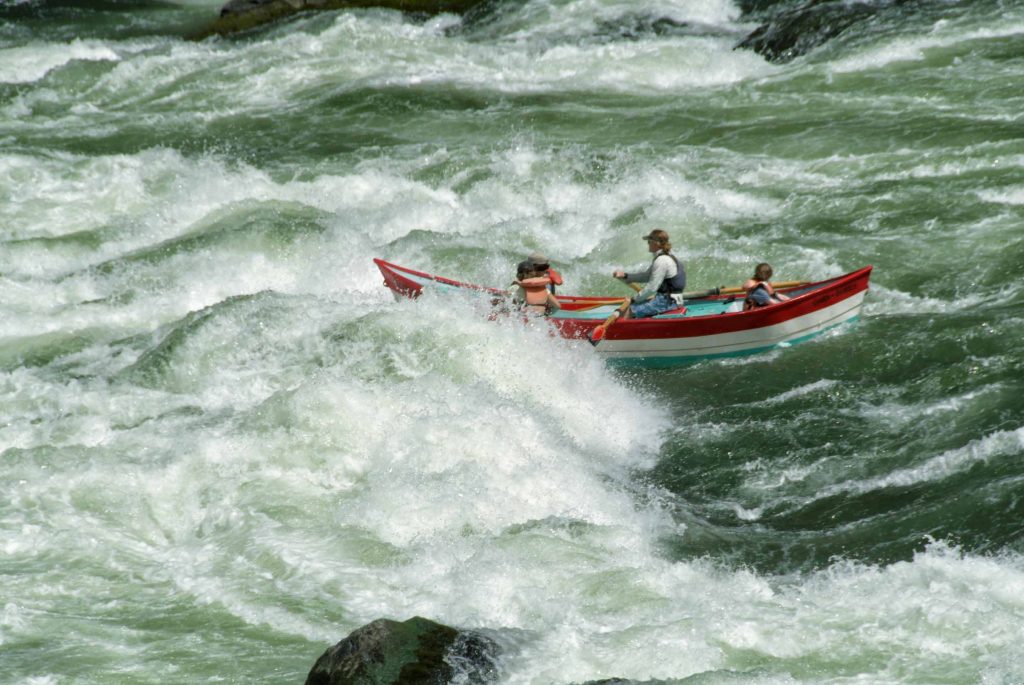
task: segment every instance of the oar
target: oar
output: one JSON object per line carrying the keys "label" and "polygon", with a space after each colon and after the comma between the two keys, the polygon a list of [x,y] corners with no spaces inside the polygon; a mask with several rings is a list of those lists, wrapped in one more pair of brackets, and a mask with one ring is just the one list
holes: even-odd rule
{"label": "oar", "polygon": [[710,297],[720,294],[723,291],[721,287],[717,287],[702,291],[695,291],[685,292],[682,294],[684,300],[699,299]]}
{"label": "oar", "polygon": [[573,312],[583,312],[610,305],[617,305],[621,303],[621,298],[616,298],[616,299],[596,301],[581,307],[571,310],[566,310]]}
{"label": "oar", "polygon": [[[736,286],[730,287],[721,286],[701,291],[690,291],[682,293],[684,300],[702,299],[722,294],[736,294],[744,292],[743,286]],[[607,299],[593,302],[585,306],[572,310],[574,312],[582,312],[613,304],[619,303],[620,299]],[[807,281],[788,281],[784,282],[771,283],[772,287],[777,289],[801,286],[809,284]],[[639,293],[643,289],[634,283],[627,284]]]}
{"label": "oar", "polygon": [[[810,283],[806,281],[789,281],[785,282],[780,282],[768,283],[773,289],[786,288],[807,285]],[[735,294],[745,292],[743,286],[726,287],[719,288],[719,294]]]}
{"label": "oar", "polygon": [[619,307],[601,324],[592,331],[589,337],[591,344],[595,346],[603,339],[608,328],[616,322],[620,317],[629,307],[631,303],[631,299],[625,299]]}
{"label": "oar", "polygon": [[[742,286],[737,286],[729,287],[721,286],[716,288],[712,288],[705,291],[693,292],[683,292],[684,299],[701,299],[717,295],[736,294],[746,292]],[[786,282],[778,282],[769,284],[775,289],[802,286],[810,283],[806,281],[788,281]]]}
{"label": "oar", "polygon": [[[722,286],[703,291],[691,291],[682,293],[682,297],[685,299],[698,299],[713,296],[718,294],[721,292],[727,292],[728,289],[723,290]],[[638,293],[643,290],[642,286],[635,283],[628,283],[628,285]]]}
{"label": "oar", "polygon": [[[587,311],[612,304],[617,304],[621,302],[621,299],[615,298],[617,299],[600,300],[570,311],[577,312]],[[641,291],[642,287],[634,283],[628,283],[629,286],[637,292]]]}

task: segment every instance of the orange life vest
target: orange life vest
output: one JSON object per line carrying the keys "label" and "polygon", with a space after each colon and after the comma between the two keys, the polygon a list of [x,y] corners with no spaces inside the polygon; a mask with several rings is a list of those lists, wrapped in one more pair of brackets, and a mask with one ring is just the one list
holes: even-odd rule
{"label": "orange life vest", "polygon": [[525,293],[525,301],[527,305],[535,305],[546,306],[547,302],[547,288],[552,282],[550,278],[545,276],[517,280],[517,284],[522,287]]}

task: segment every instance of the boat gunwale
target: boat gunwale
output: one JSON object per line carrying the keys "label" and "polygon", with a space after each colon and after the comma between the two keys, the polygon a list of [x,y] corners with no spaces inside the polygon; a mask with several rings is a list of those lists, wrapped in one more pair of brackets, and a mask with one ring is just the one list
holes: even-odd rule
{"label": "boat gunwale", "polygon": [[[774,323],[778,320],[800,315],[792,312],[791,316],[779,316],[806,305],[807,296],[821,293],[861,279],[865,281],[865,290],[873,266],[868,265],[847,273],[818,281],[777,289],[782,294],[799,292],[799,294],[770,306],[732,312],[722,312],[669,317],[653,317],[641,319],[629,319],[620,323],[617,327],[627,326],[676,324],[712,318],[771,319],[757,326],[745,326],[745,328],[756,328]],[[509,295],[509,291],[455,280],[395,264],[379,258],[373,258],[374,263],[383,271],[388,270],[399,276],[403,273],[449,286],[505,296]],[[563,295],[557,297],[560,303],[585,307],[598,302],[612,304],[609,300],[619,299],[612,297]],[[688,299],[687,302],[706,302],[733,301],[738,299],[736,294],[720,294]],[[583,326],[600,324],[602,318],[561,318],[556,314],[548,318],[555,321],[570,322]],[[400,293],[415,296],[419,293],[402,292]],[[391,284],[385,281],[385,285],[394,290]],[[419,283],[415,290],[423,289]],[[578,309],[566,309],[568,313]],[[813,311],[816,307],[812,307],[807,311]]]}

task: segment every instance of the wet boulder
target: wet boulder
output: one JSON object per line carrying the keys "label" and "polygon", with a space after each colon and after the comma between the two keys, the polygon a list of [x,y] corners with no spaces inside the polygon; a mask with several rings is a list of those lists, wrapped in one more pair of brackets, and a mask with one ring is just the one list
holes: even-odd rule
{"label": "wet boulder", "polygon": [[356,630],[324,653],[317,661],[308,675],[305,685],[443,685],[455,681],[469,685],[480,685],[493,682],[498,676],[496,661],[499,649],[493,640],[475,632],[458,630],[420,617],[415,617],[403,622],[384,619],[378,619]]}
{"label": "wet boulder", "polygon": [[767,20],[739,43],[735,47],[752,49],[772,62],[782,63],[804,54],[834,38],[857,24],[861,24],[880,13],[904,4],[907,0],[875,0],[871,1],[827,0],[813,0],[793,8],[773,11]]}

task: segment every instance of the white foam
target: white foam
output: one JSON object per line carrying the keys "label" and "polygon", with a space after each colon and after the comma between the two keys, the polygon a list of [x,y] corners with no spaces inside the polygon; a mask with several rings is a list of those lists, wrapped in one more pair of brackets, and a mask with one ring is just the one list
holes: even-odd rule
{"label": "white foam", "polygon": [[[622,168],[597,188],[573,179],[563,165],[567,155],[520,145],[496,156],[490,166],[493,176],[461,194],[409,179],[421,165],[445,160],[444,153],[431,159],[367,164],[348,174],[324,174],[310,181],[275,182],[263,172],[244,166],[229,166],[213,158],[185,159],[174,151],[150,150],[135,155],[82,159],[61,155],[45,160],[15,156],[3,158],[0,174],[9,179],[13,201],[0,210],[18,238],[51,237],[91,231],[105,234],[100,251],[92,254],[72,245],[62,250],[25,246],[11,254],[5,270],[33,277],[81,268],[83,260],[97,262],[203,230],[204,220],[245,202],[295,202],[334,215],[332,230],[344,241],[363,248],[364,269],[338,268],[337,260],[312,249],[303,258],[323,262],[322,268],[299,267],[300,254],[291,265],[254,255],[225,267],[218,252],[209,264],[191,256],[188,310],[200,309],[229,295],[270,287],[285,292],[328,292],[342,288],[365,289],[373,243],[398,241],[413,231],[466,236],[472,244],[497,231],[507,240],[541,244],[555,234],[569,235],[557,254],[561,260],[585,256],[599,248],[613,235],[607,217],[630,211],[640,203],[652,206],[651,219],[671,220],[682,211],[693,215],[731,218],[774,210],[759,199],[691,182],[684,171],[687,160],[681,158],[656,169],[636,170],[627,158],[616,163]],[[63,288],[76,288],[81,299],[99,298],[96,280],[72,279]],[[229,280],[214,273],[226,269],[236,271]],[[359,250],[351,251],[352,260],[359,259]],[[63,295],[68,302],[77,295]]]}
{"label": "white foam", "polygon": [[841,384],[839,381],[828,379],[821,379],[779,394],[765,398],[761,402],[767,404],[772,404],[783,403],[795,398],[803,397],[807,395],[816,394],[832,389]]}
{"label": "white foam", "polygon": [[977,152],[974,150],[966,150],[961,152],[961,156],[955,159],[936,162],[928,162],[915,165],[910,170],[879,174],[877,178],[884,180],[898,180],[908,178],[940,178],[949,177],[954,178],[966,173],[999,169],[1017,169],[1024,168],[1024,155],[1016,154],[1001,155],[997,154],[967,154]]}
{"label": "white foam", "polygon": [[[242,48],[250,61],[268,62],[268,68],[244,77],[242,82],[223,83],[235,96],[253,104],[282,104],[311,88],[349,88],[367,85],[394,87],[447,83],[463,88],[512,93],[563,92],[581,89],[645,93],[729,84],[776,70],[753,52],[732,50],[733,38],[682,37],[614,44],[588,44],[566,39],[560,27],[544,24],[540,34],[533,31],[505,36],[503,41],[472,41],[445,33],[446,23],[437,21],[419,25],[403,22],[396,14],[372,13],[342,13],[330,27],[315,34],[298,31]],[[575,7],[560,8],[558,14],[575,36],[588,21],[572,14],[574,10],[596,20],[603,10],[577,3]],[[682,14],[718,20],[735,10],[727,3],[708,4],[690,3]],[[283,49],[302,54],[304,59],[284,62],[270,57]],[[116,78],[122,81],[132,67],[124,66]],[[608,17],[636,10],[621,6]],[[668,16],[680,15],[679,5]],[[212,54],[214,65],[222,58]]]}
{"label": "white foam", "polygon": [[921,483],[941,480],[966,470],[978,462],[986,462],[1000,458],[1017,456],[1024,452],[1024,428],[1011,431],[999,431],[971,441],[964,446],[946,451],[925,460],[915,466],[896,470],[876,478],[836,485],[825,489],[821,496],[826,496],[840,492],[866,492],[895,487],[906,487]]}
{"label": "white foam", "polygon": [[[465,585],[466,573],[487,572],[496,590],[507,580],[508,565],[521,563],[521,542],[536,546],[539,564],[522,570],[541,585],[553,570],[560,577],[581,560],[648,549],[656,535],[636,532],[668,523],[656,510],[638,510],[627,488],[627,470],[653,464],[667,416],[616,382],[584,343],[564,346],[541,329],[475,319],[464,309],[426,297],[414,303],[399,304],[337,354],[335,365],[279,393],[264,382],[290,363],[285,354],[259,359],[243,348],[248,364],[230,363],[236,342],[205,339],[179,349],[171,366],[194,380],[175,401],[196,403],[213,417],[227,405],[201,387],[235,387],[234,407],[253,407],[255,433],[245,422],[184,424],[155,415],[171,409],[159,401],[133,404],[138,427],[107,431],[103,453],[122,457],[80,464],[54,478],[34,478],[19,496],[46,504],[51,514],[104,537],[98,546],[72,553],[103,556],[111,549],[133,554],[133,571],[153,583],[170,582],[201,605],[213,604],[247,622],[324,640],[338,629],[268,603],[261,594],[319,593],[345,577],[346,614],[361,620],[367,611],[391,615],[403,609],[475,613],[477,622],[511,614],[484,585]],[[128,421],[122,406],[136,398],[131,386],[45,394],[84,421],[112,416]],[[302,530],[318,531],[314,536],[281,531],[275,517],[301,501]],[[21,556],[43,552],[22,545],[33,539],[47,547],[60,542],[42,531],[25,530],[9,551]],[[383,549],[412,564],[379,566],[355,553],[360,544]],[[217,365],[199,373],[184,372],[189,358],[213,355],[227,347]],[[527,623],[537,598],[523,597],[516,621]],[[287,572],[264,573],[262,558],[269,556]],[[401,360],[399,376],[387,374],[390,359]],[[96,512],[117,517],[117,525],[95,520]],[[203,337],[223,335],[229,320]],[[82,428],[67,424],[69,434],[82,438]],[[492,567],[487,557],[507,565]]]}
{"label": "white foam", "polygon": [[[294,179],[229,159],[157,150],[90,158],[55,152],[0,155],[1,219],[10,242],[0,260],[4,337],[98,332],[99,341],[47,365],[0,373],[0,448],[13,491],[1,514],[5,560],[26,566],[53,558],[74,563],[16,576],[1,590],[0,644],[49,635],[52,618],[86,606],[90,628],[109,624],[94,611],[138,600],[143,621],[167,601],[260,628],[235,634],[231,653],[262,649],[265,631],[330,644],[369,619],[422,614],[454,625],[495,629],[507,643],[504,683],[563,683],[602,678],[679,679],[691,676],[789,684],[799,677],[748,670],[751,664],[826,664],[822,671],[878,684],[965,667],[964,681],[1018,682],[1024,567],[1020,555],[972,556],[936,543],[911,560],[882,567],[838,562],[822,572],[791,579],[665,557],[664,539],[687,545],[687,531],[669,513],[680,503],[644,484],[643,471],[656,463],[675,421],[695,440],[723,437],[730,428],[668,413],[659,398],[604,368],[588,345],[551,339],[542,327],[490,321],[471,304],[432,296],[394,303],[369,258],[379,254],[428,271],[444,263],[503,283],[519,252],[539,248],[570,264],[571,290],[600,265],[647,258],[632,224],[662,222],[701,268],[745,274],[765,235],[723,239],[722,222],[784,217],[795,205],[777,191],[793,184],[820,191],[844,186],[849,166],[882,167],[873,178],[923,178],[1021,166],[1020,155],[918,162],[914,149],[879,158],[839,158],[812,165],[696,148],[668,156],[630,149],[594,156],[593,148],[538,144],[526,133],[485,159],[434,145],[348,166],[332,159]],[[661,38],[615,47],[531,31],[488,44],[444,36],[451,17],[420,24],[368,10],[306,20],[240,42],[158,47],[123,60],[96,83],[96,99],[67,106],[60,122],[22,115],[67,96],[43,89],[12,104],[12,130],[75,127],[97,116],[108,102],[146,101],[161,89],[174,116],[203,121],[274,108],[295,97],[384,83],[400,88],[431,82],[490,93],[681,92],[727,84],[776,69],[713,38]],[[992,433],[876,479],[838,486],[854,491],[939,480],[981,461],[1018,458],[1024,438],[1019,430]],[[262,203],[279,203],[317,226],[280,249],[211,234]],[[790,246],[787,234],[766,232],[800,277],[838,273],[836,246]],[[984,300],[939,302],[872,285],[874,311],[954,311]],[[180,319],[211,306],[142,379],[126,371]],[[168,651],[110,621],[117,633],[107,646],[136,668],[144,641],[147,663],[164,665]],[[682,20],[718,22],[736,12],[724,3],[660,2],[650,11]],[[911,408],[888,402],[897,422],[950,415],[979,399],[969,393]],[[595,22],[636,10],[636,3],[579,1],[550,4]],[[767,400],[797,402],[833,394],[839,381],[820,378]],[[982,200],[1016,207],[1018,187],[979,190]],[[811,466],[771,472],[777,487],[814,476]],[[434,164],[466,170],[447,182],[422,181]],[[158,246],[193,237],[202,245],[161,257]],[[742,521],[759,521],[764,509],[725,501]],[[81,243],[37,244],[77,232],[99,236]],[[778,353],[716,364],[765,364]],[[228,297],[276,290],[231,304]]]}
{"label": "white foam", "polygon": [[969,28],[953,22],[942,20],[936,22],[931,33],[887,40],[883,45],[874,46],[851,56],[832,61],[829,67],[833,73],[844,73],[875,70],[893,63],[912,61],[921,61],[926,59],[928,51],[940,48],[947,48],[975,41],[1015,37],[1024,34],[1024,23],[1011,20],[999,27]]}
{"label": "white foam", "polygon": [[1016,206],[1024,205],[1024,185],[1010,186],[999,189],[988,189],[976,191],[977,197],[986,202]]}
{"label": "white foam", "polygon": [[969,408],[981,398],[993,393],[997,393],[1003,390],[1002,384],[995,383],[980,389],[967,392],[960,395],[943,398],[934,402],[909,405],[893,402],[878,402],[858,407],[858,414],[869,418],[873,421],[887,424],[893,428],[916,422],[925,418],[957,413]]}
{"label": "white foam", "polygon": [[[530,88],[530,84],[544,84],[544,90],[560,85],[564,89],[575,89],[585,84],[586,89],[603,88],[614,91],[632,92],[641,91],[678,91],[700,86],[728,85],[766,72],[765,62],[757,55],[747,52],[725,52],[731,45],[731,39],[690,38],[684,41],[651,42],[592,46],[559,46],[550,49],[527,65],[511,85],[520,90]],[[665,65],[679,65],[674,68]]]}
{"label": "white foam", "polygon": [[893,289],[883,285],[871,283],[872,297],[865,302],[865,310],[870,316],[878,313],[893,314],[916,314],[962,312],[985,303],[990,296],[982,292],[974,292],[956,299],[921,296]]}
{"label": "white foam", "polygon": [[0,49],[0,83],[20,84],[38,81],[51,71],[76,60],[95,61],[120,61],[119,55],[107,45],[99,41],[76,39],[67,44],[38,43]]}
{"label": "white foam", "polygon": [[[507,683],[574,682],[614,676],[639,680],[670,679],[734,668],[738,653],[763,659],[814,660],[826,653],[845,670],[869,654],[887,657],[870,675],[880,681],[890,677],[887,665],[953,660],[962,650],[987,652],[995,673],[1012,670],[1024,567],[1019,557],[970,557],[935,543],[912,561],[878,567],[839,563],[820,573],[791,580],[665,558],[659,542],[665,535],[686,536],[657,501],[636,498],[631,471],[648,467],[656,459],[671,418],[652,398],[627,387],[594,358],[587,344],[563,344],[538,327],[489,321],[464,302],[427,295],[416,301],[372,303],[365,315],[315,302],[296,307],[295,318],[274,316],[278,330],[248,343],[242,339],[244,310],[208,329],[205,340],[182,346],[173,364],[211,363],[181,394],[95,380],[64,392],[35,388],[51,405],[35,412],[63,422],[36,429],[64,433],[71,445],[90,421],[122,420],[87,457],[37,471],[40,461],[20,461],[14,514],[26,525],[4,524],[14,562],[56,551],[127,573],[140,586],[174,590],[176,600],[326,645],[373,618],[424,615],[458,626],[494,629],[512,646],[502,659]],[[1020,432],[991,435],[962,460],[1018,455],[1024,436]],[[35,618],[15,612],[3,624],[5,631],[36,628]],[[76,577],[75,591],[87,595],[102,578]],[[829,391],[825,381],[796,389],[796,397]],[[191,403],[202,418],[164,415]],[[9,380],[38,383],[36,371],[22,370]],[[757,520],[760,510],[736,508],[744,520]],[[301,365],[308,359],[322,360],[315,371]],[[217,393],[234,388],[233,404]]]}

